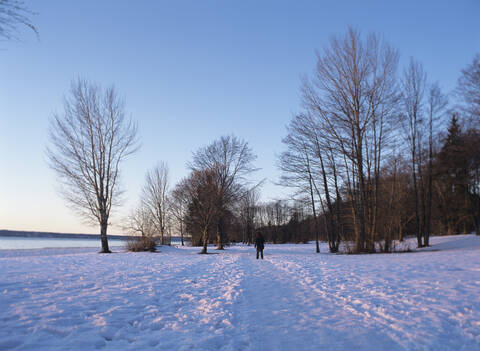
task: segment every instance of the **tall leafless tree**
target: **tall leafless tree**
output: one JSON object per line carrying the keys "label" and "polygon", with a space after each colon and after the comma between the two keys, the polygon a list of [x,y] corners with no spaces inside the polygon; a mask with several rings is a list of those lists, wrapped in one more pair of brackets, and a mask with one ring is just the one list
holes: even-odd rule
{"label": "tall leafless tree", "polygon": [[169,206],[170,212],[173,217],[179,232],[180,232],[181,244],[184,247],[184,237],[186,230],[186,226],[189,203],[190,200],[185,183],[188,179],[183,179],[176,184],[169,197]]}
{"label": "tall leafless tree", "polygon": [[321,138],[328,140],[328,148],[334,153],[332,158],[337,172],[342,168],[344,185],[352,211],[352,221],[356,239],[356,252],[375,251],[374,242],[376,234],[378,191],[378,180],[387,141],[396,117],[394,111],[398,101],[396,78],[396,71],[398,63],[398,52],[372,33],[364,40],[359,32],[350,28],[344,37],[333,37],[321,55],[317,54],[317,64],[314,76],[310,79],[305,79],[302,89],[303,102],[308,113],[316,118]]}
{"label": "tall leafless tree", "polygon": [[[312,125],[308,122],[312,120],[304,115],[298,115],[292,120],[287,128],[289,134],[283,139],[283,143],[287,146],[287,150],[280,155],[279,166],[283,173],[281,177],[281,185],[297,188],[297,194],[302,196],[306,193],[309,193],[310,205],[313,212],[316,247],[316,252],[320,253],[319,240],[319,229],[317,213],[317,200],[313,194],[318,193],[318,189],[316,176],[319,172],[315,170],[314,162],[311,150],[315,148],[315,143],[312,139]],[[323,208],[323,201],[321,196],[319,198]]]}
{"label": "tall leafless tree", "polygon": [[425,219],[424,246],[429,246],[429,240],[431,233],[432,211],[433,183],[433,172],[434,150],[434,145],[433,136],[445,111],[448,101],[446,97],[442,92],[438,84],[435,83],[430,85],[427,98],[428,130],[428,154],[427,177],[426,211]]}
{"label": "tall leafless tree", "polygon": [[188,220],[189,222],[199,226],[201,232],[203,249],[202,249],[201,254],[207,254],[207,247],[209,240],[209,231],[212,225],[214,224],[220,210],[222,210],[218,207],[219,199],[217,170],[209,168],[201,170],[192,171],[191,175],[183,182],[184,190],[188,196],[189,200],[189,209]]}
{"label": "tall leafless tree", "polygon": [[7,40],[18,40],[19,26],[23,26],[28,28],[38,35],[38,31],[29,18],[33,15],[33,12],[29,10],[23,1],[15,0],[0,0],[0,38]]}
{"label": "tall leafless tree", "polygon": [[471,64],[466,67],[462,72],[457,84],[456,93],[461,100],[462,104],[462,109],[469,118],[472,125],[476,128],[480,128],[480,54],[476,54]]}
{"label": "tall leafless tree", "polygon": [[426,126],[425,115],[425,95],[427,87],[427,77],[422,65],[412,59],[404,73],[402,84],[403,92],[402,101],[405,112],[406,138],[408,142],[411,158],[412,177],[414,189],[415,213],[415,228],[417,239],[417,246],[422,248],[423,244],[422,240],[425,230],[425,203],[423,175],[422,171],[423,167],[422,157],[422,153],[424,130]]}
{"label": "tall leafless tree", "polygon": [[[472,63],[462,70],[461,75],[458,80],[457,87],[455,92],[461,103],[460,107],[467,119],[467,132],[469,145],[479,145],[475,140],[479,135],[480,127],[480,53],[476,53]],[[475,164],[471,171],[472,172],[471,197],[477,209],[472,211],[475,213],[474,218],[476,233],[480,235],[479,227],[480,215],[479,175],[478,164],[478,157],[473,164]],[[475,153],[478,153],[478,148]]]}
{"label": "tall leafless tree", "polygon": [[242,184],[246,182],[247,175],[256,170],[253,166],[253,162],[256,158],[247,142],[234,136],[223,136],[209,145],[201,148],[193,154],[193,159],[189,166],[195,172],[209,170],[214,172],[216,180],[215,184],[218,186],[217,193],[217,216],[216,220],[217,230],[217,249],[223,249],[223,241],[224,235],[223,230],[223,211],[228,211],[229,206],[233,205],[237,199],[243,195]]}
{"label": "tall leafless tree", "polygon": [[119,186],[120,166],[124,160],[138,149],[137,125],[125,116],[125,103],[118,97],[114,87],[103,89],[98,85],[82,79],[72,82],[70,96],[64,99],[64,110],[62,114],[55,114],[50,122],[49,135],[49,144],[46,152],[50,167],[55,171],[61,183],[61,193],[67,201],[71,208],[80,215],[89,223],[99,223],[102,248],[101,252],[106,253],[110,252],[107,237],[107,230],[112,207],[119,204],[121,190]]}
{"label": "tall leafless tree", "polygon": [[142,191],[142,201],[152,216],[155,226],[161,238],[161,245],[166,244],[166,238],[165,238],[168,220],[169,202],[168,198],[169,190],[169,181],[168,177],[169,171],[167,164],[163,162],[161,162],[146,174],[145,179],[145,184]]}

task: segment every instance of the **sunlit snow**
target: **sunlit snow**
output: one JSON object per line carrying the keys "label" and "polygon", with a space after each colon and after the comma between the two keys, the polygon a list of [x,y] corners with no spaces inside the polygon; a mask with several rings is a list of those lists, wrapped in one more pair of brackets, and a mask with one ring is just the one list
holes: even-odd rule
{"label": "sunlit snow", "polygon": [[81,350],[100,349],[123,350],[332,350],[480,350],[480,237],[472,234],[448,237],[434,237],[430,249],[411,253],[367,255],[335,255],[327,253],[327,247],[322,245],[322,254],[315,254],[314,245],[266,245],[265,260],[256,260],[254,248],[242,245],[232,246],[221,252],[211,249],[212,255],[198,255],[199,248],[162,247],[159,253],[118,253],[103,256],[90,249],[0,250],[0,350]]}

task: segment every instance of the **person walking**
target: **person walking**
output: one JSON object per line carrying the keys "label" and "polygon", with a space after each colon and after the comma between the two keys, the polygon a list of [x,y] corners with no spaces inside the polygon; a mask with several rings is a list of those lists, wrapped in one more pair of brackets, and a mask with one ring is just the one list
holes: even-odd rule
{"label": "person walking", "polygon": [[254,244],[256,248],[256,258],[259,259],[259,255],[261,255],[261,259],[265,258],[264,257],[263,253],[265,242],[265,240],[262,235],[261,232],[257,232],[256,235],[255,243]]}

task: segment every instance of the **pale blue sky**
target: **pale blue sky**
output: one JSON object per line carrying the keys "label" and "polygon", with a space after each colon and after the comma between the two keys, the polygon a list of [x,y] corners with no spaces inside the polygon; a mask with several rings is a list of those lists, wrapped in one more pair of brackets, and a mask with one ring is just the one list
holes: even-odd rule
{"label": "pale blue sky", "polygon": [[[327,45],[330,35],[344,33],[349,24],[365,32],[376,31],[400,51],[402,65],[412,56],[424,64],[431,78],[438,81],[447,92],[453,88],[460,72],[480,49],[480,0],[405,1],[82,1],[25,1],[37,15],[32,18],[40,33],[39,41],[31,32],[21,32],[22,42],[0,42],[0,229],[98,233],[98,228],[84,226],[55,192],[55,176],[46,164],[44,154],[48,121],[54,111],[62,111],[62,98],[68,91],[71,79],[79,75],[105,85],[114,84],[126,101],[127,112],[138,121],[142,144],[141,150],[124,165],[123,184],[126,189],[126,205],[112,219],[113,223],[135,203],[147,169],[164,159],[170,166],[172,184],[188,173],[185,166],[193,151],[222,135],[232,133],[248,141],[258,156],[257,166],[262,168],[256,177],[277,180],[276,157],[282,150],[281,140],[292,114],[300,110],[299,95],[300,75],[312,73],[315,63],[315,51]],[[268,182],[262,194],[265,200],[281,196],[286,192]],[[109,232],[120,232],[112,227]]]}

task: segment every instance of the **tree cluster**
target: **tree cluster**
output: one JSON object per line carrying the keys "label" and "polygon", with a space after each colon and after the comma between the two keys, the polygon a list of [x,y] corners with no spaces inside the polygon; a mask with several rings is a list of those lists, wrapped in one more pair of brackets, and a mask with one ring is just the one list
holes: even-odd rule
{"label": "tree cluster", "polygon": [[207,253],[207,245],[213,242],[217,243],[217,249],[223,249],[225,243],[232,241],[233,229],[238,227],[238,221],[250,215],[244,213],[242,218],[242,211],[252,198],[255,188],[250,188],[247,177],[256,170],[252,165],[256,157],[253,153],[247,142],[234,136],[223,136],[207,146],[201,148],[193,154],[193,159],[189,165],[191,172],[189,176],[179,182],[174,191],[175,197],[184,211],[179,220],[185,225],[185,230],[191,236],[192,244],[203,246],[201,253]]}
{"label": "tree cluster", "polygon": [[349,29],[345,36],[333,38],[322,54],[318,54],[316,70],[312,78],[305,78],[302,85],[303,112],[295,116],[287,127],[288,134],[283,141],[287,149],[279,157],[283,184],[295,188],[298,196],[309,199],[317,241],[323,231],[326,235],[331,252],[337,252],[341,241],[354,243],[353,252],[391,251],[394,238],[401,240],[408,235],[416,235],[418,247],[428,246],[430,233],[443,233],[468,232],[478,227],[478,131],[472,121],[478,121],[478,100],[480,89],[478,56],[469,68],[461,73],[458,94],[464,98],[463,112],[468,113],[470,123],[462,130],[453,116],[446,137],[440,137],[447,110],[447,101],[437,84],[429,82],[422,65],[413,60],[398,78],[398,52],[373,34],[363,38],[357,30]]}

